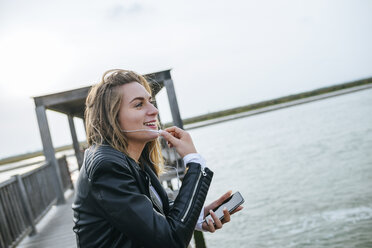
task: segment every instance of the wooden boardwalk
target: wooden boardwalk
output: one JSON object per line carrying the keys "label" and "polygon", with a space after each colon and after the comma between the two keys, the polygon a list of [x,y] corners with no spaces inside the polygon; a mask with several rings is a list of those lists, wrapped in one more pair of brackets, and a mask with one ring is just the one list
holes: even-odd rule
{"label": "wooden boardwalk", "polygon": [[76,247],[76,240],[74,232],[72,231],[73,223],[73,212],[71,206],[73,199],[73,194],[66,199],[66,204],[54,207],[43,218],[37,226],[37,234],[31,237],[27,237],[21,241],[17,248],[51,248],[49,247],[58,248],[65,248]]}

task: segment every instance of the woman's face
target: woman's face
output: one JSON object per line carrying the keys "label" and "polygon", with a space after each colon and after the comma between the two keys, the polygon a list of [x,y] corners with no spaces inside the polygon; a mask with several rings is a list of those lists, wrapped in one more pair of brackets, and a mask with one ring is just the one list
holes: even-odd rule
{"label": "woman's face", "polygon": [[[158,109],[153,105],[151,96],[142,85],[137,82],[132,82],[119,86],[119,90],[122,96],[122,101],[119,112],[119,121],[121,129],[128,131],[141,129],[154,130],[158,130],[157,121]],[[136,143],[143,144],[155,139],[159,136],[157,132],[141,131],[139,132],[126,133],[129,145]]]}

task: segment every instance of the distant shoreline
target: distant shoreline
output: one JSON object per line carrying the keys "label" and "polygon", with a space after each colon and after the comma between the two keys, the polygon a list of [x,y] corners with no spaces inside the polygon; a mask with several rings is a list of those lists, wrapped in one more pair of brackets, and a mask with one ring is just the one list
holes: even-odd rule
{"label": "distant shoreline", "polygon": [[[239,107],[229,109],[183,119],[184,128],[188,130],[204,126],[231,120],[257,114],[305,103],[323,99],[366,89],[372,88],[372,77],[366,79],[335,85],[314,90],[286,96]],[[12,163],[31,158],[44,155],[42,150],[0,159],[0,166],[5,164]],[[54,149],[57,151],[62,151],[72,149],[72,145],[66,145]],[[172,123],[167,123],[163,126],[166,127],[173,125]],[[81,143],[85,145],[85,142]]]}
{"label": "distant shoreline", "polygon": [[232,120],[259,114],[277,110],[303,104],[321,100],[328,98],[351,93],[358,91],[369,89],[372,89],[372,84],[367,85],[357,86],[350,88],[345,89],[323,94],[299,99],[281,103],[279,104],[275,104],[264,107],[259,108],[235,114],[223,116],[203,121],[188,124],[183,126],[185,130],[189,130],[210,125]]}
{"label": "distant shoreline", "polygon": [[[287,103],[317,96],[326,95],[334,96],[339,94],[329,94],[341,91],[345,92],[340,94],[344,94],[354,91],[351,89],[357,87],[365,86],[369,89],[368,85],[372,86],[372,77],[369,78],[340,84],[339,84],[321,88],[310,91],[303,92],[286,96],[260,102],[243,106],[215,112],[210,113],[189,118],[182,119],[185,127],[190,124],[194,124],[198,122],[202,122],[218,118],[242,113],[263,108],[280,104]],[[167,123],[163,126],[167,127],[172,125],[172,123]],[[324,98],[320,97],[319,100]],[[309,101],[303,101],[304,103]],[[360,90],[364,88],[362,87]]]}

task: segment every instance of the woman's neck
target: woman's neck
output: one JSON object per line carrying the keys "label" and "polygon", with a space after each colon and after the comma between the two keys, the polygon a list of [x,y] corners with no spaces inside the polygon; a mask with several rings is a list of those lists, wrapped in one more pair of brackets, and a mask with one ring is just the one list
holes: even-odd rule
{"label": "woman's neck", "polygon": [[139,161],[139,159],[145,146],[145,144],[141,144],[137,143],[135,144],[128,144],[128,152],[129,156],[133,159],[138,163]]}

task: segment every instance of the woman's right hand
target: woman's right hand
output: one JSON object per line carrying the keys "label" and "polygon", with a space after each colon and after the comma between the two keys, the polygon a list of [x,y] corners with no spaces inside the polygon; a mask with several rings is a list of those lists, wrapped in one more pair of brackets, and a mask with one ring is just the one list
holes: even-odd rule
{"label": "woman's right hand", "polygon": [[221,197],[210,204],[204,207],[204,218],[209,214],[212,216],[214,223],[210,219],[208,223],[207,222],[203,222],[202,227],[204,231],[214,232],[218,229],[221,229],[225,223],[230,222],[231,216],[232,215],[237,212],[243,209],[243,206],[240,206],[236,209],[230,213],[229,212],[226,208],[223,209],[224,217],[222,221],[221,221],[213,211],[213,209],[217,208],[219,206],[226,200],[231,196],[232,192],[231,190],[222,195]]}
{"label": "woman's right hand", "polygon": [[170,147],[174,147],[179,154],[182,158],[188,154],[193,153],[197,153],[196,149],[194,145],[191,137],[189,133],[175,126],[167,128],[166,129],[160,132],[160,135],[164,137]]}

